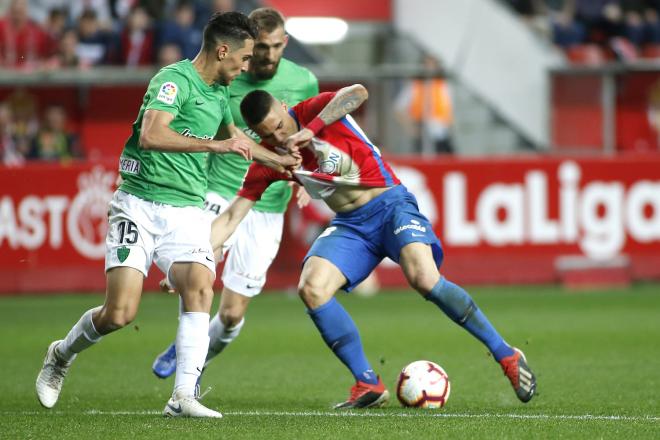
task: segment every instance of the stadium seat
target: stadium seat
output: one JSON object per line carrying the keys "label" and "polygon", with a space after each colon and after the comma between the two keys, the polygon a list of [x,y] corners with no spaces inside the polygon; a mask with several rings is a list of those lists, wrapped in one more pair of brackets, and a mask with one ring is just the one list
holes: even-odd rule
{"label": "stadium seat", "polygon": [[570,47],[566,50],[566,54],[569,60],[574,64],[589,65],[597,65],[606,62],[606,57],[605,53],[601,47],[595,44],[583,44]]}
{"label": "stadium seat", "polygon": [[659,59],[660,57],[660,44],[652,44],[644,46],[644,47],[641,54],[642,58],[649,59]]}

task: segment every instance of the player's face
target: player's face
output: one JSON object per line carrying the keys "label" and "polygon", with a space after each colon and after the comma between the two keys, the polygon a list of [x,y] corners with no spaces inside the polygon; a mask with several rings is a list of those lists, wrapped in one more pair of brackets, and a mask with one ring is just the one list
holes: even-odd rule
{"label": "player's face", "polygon": [[282,146],[287,138],[295,133],[298,129],[296,122],[290,115],[287,110],[285,105],[277,101],[274,101],[270,111],[261,123],[251,128],[259,135],[263,142],[274,147],[278,147]]}
{"label": "player's face", "polygon": [[255,42],[251,39],[246,39],[242,47],[237,47],[233,48],[228,45],[224,44],[217,48],[219,61],[217,74],[215,82],[222,85],[227,86],[240,74],[247,71],[249,66],[249,62],[252,57]]}
{"label": "player's face", "polygon": [[250,64],[249,71],[256,79],[261,80],[270,79],[276,74],[279,63],[283,55],[284,50],[288,42],[288,38],[283,27],[279,27],[269,33],[264,31],[259,33],[254,46],[254,54]]}

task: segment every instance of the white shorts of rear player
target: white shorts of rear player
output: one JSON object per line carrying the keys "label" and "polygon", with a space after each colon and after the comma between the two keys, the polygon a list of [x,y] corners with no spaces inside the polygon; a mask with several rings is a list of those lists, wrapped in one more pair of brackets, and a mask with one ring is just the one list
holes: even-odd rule
{"label": "white shorts of rear player", "polygon": [[[284,214],[257,211],[252,209],[242,221],[232,236],[228,239],[223,248],[223,252],[226,256],[222,277],[223,285],[233,291],[247,297],[253,297],[259,294],[265,285],[267,272],[279,249],[282,235]],[[208,192],[206,198],[206,211],[210,219],[220,214],[228,207],[230,201],[216,193]]]}
{"label": "white shorts of rear player", "polygon": [[120,266],[127,266],[139,270],[146,276],[153,261],[168,278],[168,282],[173,285],[169,275],[169,271],[173,263],[196,262],[206,266],[215,275],[215,263],[210,242],[210,219],[200,207],[179,207],[145,200],[122,191],[116,191],[110,204],[109,213],[109,229],[106,238],[106,249],[105,270]]}

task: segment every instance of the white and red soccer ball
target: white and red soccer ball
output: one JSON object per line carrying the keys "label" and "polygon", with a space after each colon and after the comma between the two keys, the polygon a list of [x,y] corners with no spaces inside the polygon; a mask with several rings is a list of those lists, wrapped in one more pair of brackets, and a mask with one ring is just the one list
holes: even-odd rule
{"label": "white and red soccer ball", "polygon": [[397,395],[398,399],[403,406],[408,407],[426,408],[435,409],[443,407],[446,403],[450,394],[450,384],[449,379],[445,371],[437,364],[431,361],[420,360],[411,363],[404,367],[399,376],[397,384]]}

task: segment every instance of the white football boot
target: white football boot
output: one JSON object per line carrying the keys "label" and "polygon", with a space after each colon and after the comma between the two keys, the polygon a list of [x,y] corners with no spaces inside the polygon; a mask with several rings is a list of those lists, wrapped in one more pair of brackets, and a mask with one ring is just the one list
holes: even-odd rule
{"label": "white football boot", "polygon": [[201,404],[194,396],[184,396],[175,392],[166,405],[163,411],[163,415],[166,417],[172,417],[221,418],[223,417],[221,413],[210,409]]}
{"label": "white football boot", "polygon": [[51,343],[47,351],[43,364],[36,381],[36,390],[38,398],[42,406],[46,408],[51,408],[56,404],[62,387],[63,381],[72,362],[63,362],[56,355],[55,350],[61,341],[60,339]]}

